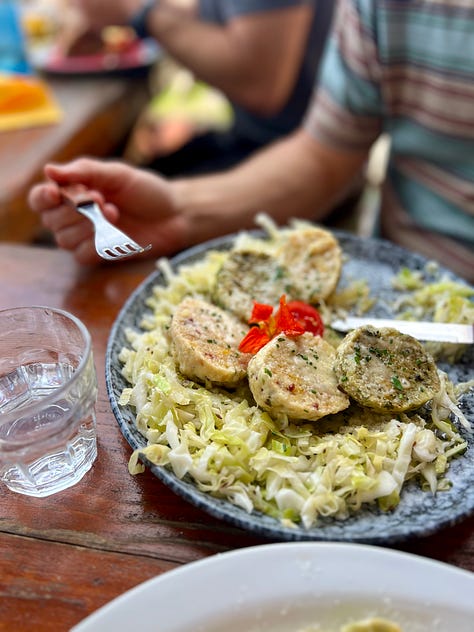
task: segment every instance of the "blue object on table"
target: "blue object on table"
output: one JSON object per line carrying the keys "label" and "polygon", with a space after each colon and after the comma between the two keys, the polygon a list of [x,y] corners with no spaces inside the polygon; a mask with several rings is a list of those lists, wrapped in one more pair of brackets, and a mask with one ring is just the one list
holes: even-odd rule
{"label": "blue object on table", "polygon": [[10,0],[0,0],[0,72],[11,72],[25,74],[30,74],[32,70],[27,57],[25,41],[24,35],[22,29],[18,3]]}

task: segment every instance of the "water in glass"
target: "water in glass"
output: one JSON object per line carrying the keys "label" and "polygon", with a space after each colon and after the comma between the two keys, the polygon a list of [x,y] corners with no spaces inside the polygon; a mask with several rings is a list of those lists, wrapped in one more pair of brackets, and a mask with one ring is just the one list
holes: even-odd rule
{"label": "water in glass", "polygon": [[[0,365],[4,364],[0,377],[0,480],[13,491],[32,496],[43,497],[65,489],[78,482],[91,467],[97,456],[95,408],[97,393],[97,379],[88,334],[82,324],[76,321],[75,328],[70,329],[69,338],[64,338],[56,328],[46,346],[42,344],[49,337],[45,332],[44,337],[38,336],[30,349],[25,343],[25,339],[32,340],[33,336],[25,338],[16,330],[16,345],[0,358]],[[55,311],[47,310],[34,318],[35,325],[56,316]],[[60,313],[60,318],[55,324],[58,329],[68,323],[66,313]],[[24,315],[15,313],[16,322]],[[5,313],[0,311],[0,322]],[[85,345],[83,350],[82,335]]]}

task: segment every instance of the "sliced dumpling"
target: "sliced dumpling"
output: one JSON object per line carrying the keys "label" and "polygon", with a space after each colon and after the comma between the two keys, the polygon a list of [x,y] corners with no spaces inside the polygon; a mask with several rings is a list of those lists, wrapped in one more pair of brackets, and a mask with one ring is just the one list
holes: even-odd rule
{"label": "sliced dumpling", "polygon": [[178,305],[173,316],[170,330],[174,358],[180,371],[188,377],[206,383],[211,382],[219,385],[234,386],[246,377],[247,364],[251,356],[240,352],[238,348],[240,340],[246,335],[247,328],[231,315],[212,304],[200,299],[188,297]]}
{"label": "sliced dumpling", "polygon": [[308,227],[289,231],[285,237],[276,253],[283,266],[290,271],[293,297],[309,303],[315,304],[329,296],[335,289],[338,283],[342,266],[342,252],[338,241],[330,232],[318,227]]}
{"label": "sliced dumpling", "polygon": [[254,302],[277,305],[282,294],[288,293],[289,277],[288,272],[281,262],[269,253],[250,250],[238,250],[230,252],[217,275],[213,299],[222,307],[229,310],[246,322],[250,318]]}
{"label": "sliced dumpling", "polygon": [[305,332],[302,336],[290,337],[283,335],[277,336],[261,349],[250,361],[248,367],[249,385],[256,402],[262,409],[275,414],[285,414],[292,419],[317,420],[325,416],[346,409],[349,404],[349,398],[339,390],[333,367],[335,356],[335,349],[320,337]]}
{"label": "sliced dumpling", "polygon": [[419,341],[392,328],[377,328],[370,326],[356,328],[346,336],[337,348],[335,368],[340,387],[353,399],[363,406],[382,412],[401,412],[415,409],[429,401],[440,388],[440,380],[435,363]]}

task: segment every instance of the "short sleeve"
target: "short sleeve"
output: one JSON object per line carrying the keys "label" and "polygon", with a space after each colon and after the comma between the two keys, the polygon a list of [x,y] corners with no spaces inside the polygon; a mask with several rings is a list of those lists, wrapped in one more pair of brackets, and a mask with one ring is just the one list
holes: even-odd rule
{"label": "short sleeve", "polygon": [[[199,5],[199,14],[202,19],[218,19],[219,22],[226,22],[236,17],[256,13],[289,8],[305,5],[316,6],[319,0],[200,0]],[[323,0],[328,2],[334,0]]]}
{"label": "short sleeve", "polygon": [[308,4],[312,5],[315,4],[314,0],[227,0],[221,0],[222,3],[228,5],[227,13],[229,17],[258,12],[286,8]]}
{"label": "short sleeve", "polygon": [[327,45],[320,74],[318,87],[304,121],[305,128],[314,136],[326,144],[345,149],[361,150],[369,148],[382,131],[383,105],[381,97],[381,71],[377,51],[376,23],[373,6],[374,2],[347,0],[340,0],[333,31]]}

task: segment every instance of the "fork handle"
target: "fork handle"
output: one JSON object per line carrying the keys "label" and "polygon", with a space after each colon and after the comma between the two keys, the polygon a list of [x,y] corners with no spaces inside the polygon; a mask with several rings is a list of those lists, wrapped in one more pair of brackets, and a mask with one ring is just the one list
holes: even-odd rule
{"label": "fork handle", "polygon": [[98,229],[101,225],[104,226],[110,225],[103,215],[98,203],[92,200],[89,193],[81,188],[70,187],[68,188],[61,188],[61,193],[63,201],[80,213],[92,222],[95,228]]}
{"label": "fork handle", "polygon": [[82,185],[72,185],[70,186],[60,187],[60,192],[63,202],[76,209],[80,205],[87,205],[95,203],[91,196],[90,191],[86,190]]}
{"label": "fork handle", "polygon": [[92,201],[82,202],[75,205],[76,210],[90,220],[95,226],[96,230],[100,229],[100,226],[110,226],[110,222],[103,216],[100,208],[97,203]]}

